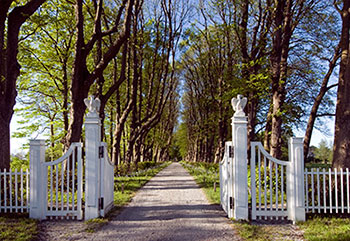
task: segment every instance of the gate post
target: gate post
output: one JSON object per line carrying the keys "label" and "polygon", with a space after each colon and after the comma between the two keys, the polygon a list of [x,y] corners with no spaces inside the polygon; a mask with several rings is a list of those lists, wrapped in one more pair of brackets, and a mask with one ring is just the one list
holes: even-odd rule
{"label": "gate post", "polygon": [[45,186],[48,184],[45,182],[47,175],[44,169],[43,163],[45,162],[45,140],[30,140],[30,158],[29,156],[30,164],[30,179],[29,202],[29,217],[35,219],[39,219],[41,220],[47,218],[45,217],[46,205],[47,197],[45,197]]}
{"label": "gate post", "polygon": [[237,220],[248,220],[248,197],[247,158],[247,118],[243,110],[247,102],[247,98],[245,98],[241,95],[237,95],[237,98],[234,98],[231,100],[232,106],[235,112],[232,118],[232,131],[233,153],[233,168],[232,172],[233,180],[233,218]]}
{"label": "gate post", "polygon": [[84,101],[89,111],[85,119],[85,151],[86,155],[85,176],[85,220],[87,220],[99,217],[99,208],[100,186],[100,169],[99,148],[101,140],[101,122],[98,113],[100,105],[99,99],[94,99],[91,95],[89,99],[85,99]]}
{"label": "gate post", "polygon": [[305,203],[304,196],[305,198],[304,189],[304,165],[303,142],[303,138],[294,137],[289,139],[289,165],[287,169],[287,200],[288,218],[293,221],[305,221]]}

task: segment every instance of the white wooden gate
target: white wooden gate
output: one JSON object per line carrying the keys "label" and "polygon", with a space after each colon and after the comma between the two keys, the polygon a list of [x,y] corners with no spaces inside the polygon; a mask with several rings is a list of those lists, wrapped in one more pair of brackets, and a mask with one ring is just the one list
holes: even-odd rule
{"label": "white wooden gate", "polygon": [[44,167],[44,178],[46,179],[43,184],[44,186],[44,194],[46,207],[45,208],[45,217],[50,218],[54,217],[69,218],[81,220],[83,216],[82,211],[83,170],[82,167],[82,143],[72,143],[72,144],[66,153],[60,158],[52,162],[45,162],[42,164]]}
{"label": "white wooden gate", "polygon": [[225,150],[223,159],[220,163],[219,172],[220,170],[220,193],[221,205],[223,209],[231,219],[232,215],[233,217],[233,187],[232,180],[233,182],[232,173],[232,155],[233,151],[232,141],[229,141],[225,143]]}
{"label": "white wooden gate", "polygon": [[[303,145],[303,138],[289,138],[289,162],[278,160],[269,155],[263,148],[260,142],[251,142],[251,158],[250,162],[251,168],[250,194],[251,198],[251,217],[253,220],[260,219],[275,219],[287,217],[291,220],[296,221],[305,221],[305,203],[304,176]],[[247,220],[249,217],[248,195],[249,189],[248,190],[247,143],[247,117],[243,111],[248,99],[239,95],[231,100],[232,107],[235,112],[232,118],[232,140],[231,151],[229,151],[230,142],[226,143],[225,148],[225,154],[223,160],[220,164],[220,173],[221,203],[223,209],[227,212],[229,217],[240,220]],[[230,212],[232,207],[233,213]]]}
{"label": "white wooden gate", "polygon": [[102,153],[102,155],[100,155],[101,159],[101,180],[100,184],[101,186],[100,191],[101,189],[100,202],[100,215],[104,217],[110,210],[113,206],[114,196],[114,165],[110,160],[107,149],[107,143],[103,142],[100,148],[101,148],[100,153]]}
{"label": "white wooden gate", "polygon": [[273,217],[277,219],[287,217],[288,215],[287,211],[286,170],[289,166],[289,162],[279,160],[273,157],[265,151],[261,143],[259,142],[251,142],[251,188],[252,220],[261,219],[268,219]]}

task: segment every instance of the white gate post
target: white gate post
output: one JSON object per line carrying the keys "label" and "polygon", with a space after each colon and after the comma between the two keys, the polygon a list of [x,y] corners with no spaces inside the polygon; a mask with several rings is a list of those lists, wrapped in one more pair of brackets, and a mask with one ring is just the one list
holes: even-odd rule
{"label": "white gate post", "polygon": [[232,119],[232,131],[233,153],[233,169],[232,173],[233,177],[233,206],[234,204],[233,217],[237,220],[248,220],[248,197],[247,158],[247,118],[243,110],[247,102],[247,98],[243,98],[243,95],[238,95],[237,98],[233,98],[231,101],[235,113]]}
{"label": "white gate post", "polygon": [[98,113],[100,103],[99,99],[93,99],[90,95],[90,99],[85,99],[84,101],[89,110],[88,114],[86,115],[85,122],[85,152],[86,156],[85,175],[85,220],[87,220],[99,217],[99,208],[100,186],[100,169],[99,148],[101,141],[101,122]]}
{"label": "white gate post", "polygon": [[30,174],[29,213],[29,217],[35,219],[45,219],[45,213],[47,205],[46,202],[48,198],[44,196],[45,194],[45,185],[47,185],[46,181],[47,174],[45,171],[43,163],[45,162],[45,140],[30,140]]}
{"label": "white gate post", "polygon": [[287,169],[287,192],[288,218],[293,221],[305,221],[305,203],[304,196],[305,198],[304,191],[304,165],[303,142],[303,138],[289,138],[289,165]]}

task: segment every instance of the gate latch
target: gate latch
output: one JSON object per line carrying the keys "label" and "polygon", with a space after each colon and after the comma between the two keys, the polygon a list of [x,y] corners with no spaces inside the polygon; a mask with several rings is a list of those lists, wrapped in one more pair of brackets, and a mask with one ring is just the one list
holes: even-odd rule
{"label": "gate latch", "polygon": [[99,199],[99,207],[100,211],[102,209],[104,209],[104,198],[102,197],[100,198]]}
{"label": "gate latch", "polygon": [[233,146],[229,146],[229,158],[233,158],[234,156],[234,150]]}
{"label": "gate latch", "polygon": [[103,158],[104,156],[104,147],[103,146],[99,146],[99,158]]}

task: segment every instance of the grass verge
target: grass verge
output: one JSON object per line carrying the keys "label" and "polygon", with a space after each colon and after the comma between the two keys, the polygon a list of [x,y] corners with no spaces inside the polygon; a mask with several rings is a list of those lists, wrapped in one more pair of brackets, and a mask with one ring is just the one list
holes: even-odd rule
{"label": "grass verge", "polygon": [[35,240],[36,237],[38,233],[38,228],[37,224],[38,224],[36,220],[30,219],[26,217],[22,214],[11,214],[13,215],[8,215],[0,217],[0,240],[13,240],[24,241]]}
{"label": "grass verge", "polygon": [[305,222],[298,222],[298,226],[303,229],[304,233],[304,238],[311,241],[322,240],[350,240],[350,218],[343,218],[329,217],[315,216],[310,218]]}

